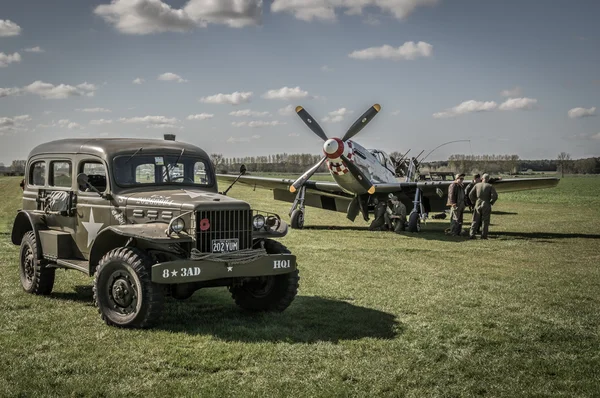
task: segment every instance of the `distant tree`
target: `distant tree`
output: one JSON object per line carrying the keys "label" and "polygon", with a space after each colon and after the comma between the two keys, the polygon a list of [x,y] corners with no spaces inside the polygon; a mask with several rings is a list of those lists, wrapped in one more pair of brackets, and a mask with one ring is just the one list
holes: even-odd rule
{"label": "distant tree", "polygon": [[565,152],[561,152],[558,156],[557,159],[558,163],[558,167],[559,167],[561,172],[561,176],[564,177],[564,173],[566,169],[568,172],[571,162],[571,155]]}
{"label": "distant tree", "polygon": [[216,170],[224,160],[223,155],[224,154],[213,153],[211,154],[210,155],[210,159],[213,165],[213,168]]}
{"label": "distant tree", "polygon": [[17,174],[24,174],[26,162],[26,160],[13,160],[11,166],[12,171]]}

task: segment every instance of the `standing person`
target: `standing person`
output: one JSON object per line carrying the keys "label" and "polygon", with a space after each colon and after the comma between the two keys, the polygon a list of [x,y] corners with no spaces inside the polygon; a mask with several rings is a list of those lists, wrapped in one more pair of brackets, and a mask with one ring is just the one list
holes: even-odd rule
{"label": "standing person", "polygon": [[475,203],[475,211],[473,215],[473,220],[470,231],[470,239],[475,239],[475,234],[481,225],[481,239],[487,239],[488,231],[491,215],[492,205],[498,200],[498,195],[493,185],[489,183],[490,179],[489,174],[484,174],[482,178],[482,182],[475,185],[469,195],[470,200]]}
{"label": "standing person", "polygon": [[474,203],[470,201],[469,194],[471,190],[477,183],[481,182],[481,177],[479,173],[474,175],[473,180],[466,186],[465,191],[465,202],[467,207],[469,207],[470,211],[473,211],[474,207]]}
{"label": "standing person", "polygon": [[447,206],[451,206],[451,235],[456,236],[460,236],[462,231],[463,217],[465,206],[465,198],[464,185],[463,185],[465,174],[461,172],[456,178],[456,179],[448,188],[448,197]]}

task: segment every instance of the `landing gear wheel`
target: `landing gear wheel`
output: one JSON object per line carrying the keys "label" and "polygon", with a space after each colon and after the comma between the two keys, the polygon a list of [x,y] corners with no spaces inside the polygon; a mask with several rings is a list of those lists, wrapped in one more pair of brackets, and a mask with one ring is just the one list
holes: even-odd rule
{"label": "landing gear wheel", "polygon": [[163,302],[163,293],[160,285],[151,282],[150,274],[152,262],[150,257],[144,252],[136,248],[126,247],[115,249],[107,253],[100,261],[96,272],[93,289],[94,295],[94,302],[102,318],[108,325],[122,327],[144,328],[159,318]]}
{"label": "landing gear wheel", "polygon": [[292,212],[291,219],[291,227],[295,229],[302,229],[304,226],[304,213],[301,209],[297,209]]}
{"label": "landing gear wheel", "polygon": [[[240,286],[230,287],[229,289],[236,304],[245,310],[254,311],[259,311],[282,312],[289,306],[296,296],[299,283],[299,271],[297,270],[290,273],[259,277],[255,278],[251,282],[247,282]],[[264,241],[266,252],[270,254],[291,253],[286,247],[277,241],[267,239]]]}
{"label": "landing gear wheel", "polygon": [[38,246],[35,234],[32,230],[23,235],[20,251],[20,265],[19,270],[21,283],[24,290],[29,293],[39,295],[49,295],[53,288],[55,277],[55,268],[46,268],[47,264],[42,257]]}
{"label": "landing gear wheel", "polygon": [[421,229],[420,220],[419,214],[416,212],[412,212],[409,217],[408,226],[408,232],[420,232]]}

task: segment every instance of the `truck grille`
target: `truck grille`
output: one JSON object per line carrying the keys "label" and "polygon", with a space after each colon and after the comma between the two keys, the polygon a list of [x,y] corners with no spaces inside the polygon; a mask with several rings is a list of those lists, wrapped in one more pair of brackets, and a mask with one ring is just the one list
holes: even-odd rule
{"label": "truck grille", "polygon": [[[202,252],[212,252],[212,240],[217,239],[239,239],[239,250],[251,248],[252,244],[252,210],[226,210],[216,211],[201,211],[197,212],[196,220],[197,242],[197,249]],[[203,231],[201,225],[203,219],[208,219],[210,226],[207,230]]]}

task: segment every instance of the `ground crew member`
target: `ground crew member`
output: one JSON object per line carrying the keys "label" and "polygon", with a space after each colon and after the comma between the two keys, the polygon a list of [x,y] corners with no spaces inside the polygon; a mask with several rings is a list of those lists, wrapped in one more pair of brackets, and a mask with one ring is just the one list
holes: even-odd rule
{"label": "ground crew member", "polygon": [[455,181],[448,187],[448,197],[447,206],[451,206],[451,223],[450,234],[454,236],[460,236],[462,231],[463,217],[465,206],[465,196],[463,183],[465,175],[466,174],[462,173],[457,176]]}
{"label": "ground crew member", "polygon": [[389,230],[398,233],[405,230],[406,224],[406,212],[407,214],[406,206],[394,195],[390,195],[390,202],[384,217]]}
{"label": "ground crew member", "polygon": [[384,231],[387,227],[385,219],[385,216],[387,205],[386,201],[382,200],[381,202],[378,198],[374,198],[374,214],[375,218],[371,223],[369,227],[369,231]]}
{"label": "ground crew member", "polygon": [[490,179],[489,174],[484,174],[481,183],[476,184],[469,194],[470,200],[475,203],[475,211],[473,215],[473,220],[470,231],[470,239],[475,239],[475,234],[481,225],[481,239],[487,239],[488,231],[491,215],[492,206],[498,198],[498,195],[493,185],[489,183]]}

